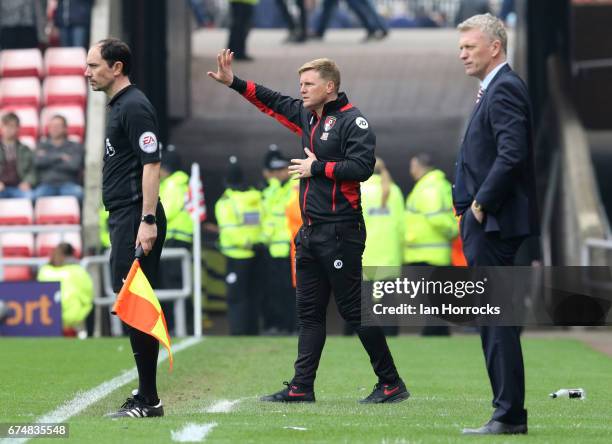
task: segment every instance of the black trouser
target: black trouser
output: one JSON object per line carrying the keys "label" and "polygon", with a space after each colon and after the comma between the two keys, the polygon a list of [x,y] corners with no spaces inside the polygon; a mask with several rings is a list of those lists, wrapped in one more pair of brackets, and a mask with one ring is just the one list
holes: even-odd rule
{"label": "black trouser", "polygon": [[293,17],[289,11],[286,0],[275,0],[280,13],[285,21],[290,32],[295,33],[297,27],[297,33],[299,36],[306,37],[306,20],[307,22],[305,4],[304,0],[296,0],[296,5],[299,10],[299,22],[297,26],[293,18]]}
{"label": "black trouser", "polygon": [[297,301],[297,311],[299,331],[298,351],[293,382],[309,388],[313,387],[320,358],[326,338],[326,312],[331,291],[333,293],[341,316],[354,328],[369,356],[374,370],[380,382],[394,383],[399,377],[381,327],[361,327],[361,303],[362,255],[365,245],[366,234],[364,222],[356,222],[330,223],[302,227],[296,237]]}
{"label": "black trouser", "polygon": [[261,278],[263,278],[261,257],[256,256],[252,258],[240,259],[227,258],[227,266],[226,283],[229,327],[231,335],[255,335],[259,334],[259,323]]}
{"label": "black trouser", "polygon": [[[127,275],[134,260],[136,236],[141,223],[142,203],[110,211],[108,221],[111,244],[110,264],[114,291],[118,293],[122,285],[122,281]],[[139,376],[139,386],[138,391],[150,404],[156,404],[158,400],[156,382],[156,373],[159,344],[156,338],[129,326],[130,341]],[[140,260],[141,269],[153,287],[157,286],[160,257],[166,234],[166,218],[162,204],[158,201],[156,210],[157,226],[157,237],[152,250]]]}
{"label": "black trouser", "polygon": [[[492,419],[509,424],[527,424],[527,412],[524,408],[525,393],[524,366],[520,338],[521,327],[506,327],[486,326],[481,328],[481,340],[488,373],[493,392],[493,399],[492,404],[495,409]],[[485,232],[482,225],[474,218],[472,211],[468,209],[464,214],[461,221],[461,234],[463,242],[463,250],[469,266],[511,266],[514,262],[514,258],[523,238],[502,239],[498,232]]]}
{"label": "black trouser", "polygon": [[241,58],[246,56],[246,40],[252,25],[252,18],[254,10],[254,5],[240,2],[230,2],[231,16],[231,21],[228,48],[234,52],[235,57]]}
{"label": "black trouser", "polygon": [[291,279],[291,261],[289,257],[283,258],[277,258],[271,257],[267,252],[265,261],[266,271],[266,278],[265,287],[262,293],[262,312],[264,324],[264,330],[275,329],[283,333],[293,333],[296,329],[296,318],[295,311],[296,307],[295,298],[295,290],[293,287]]}
{"label": "black trouser", "polygon": [[[361,0],[356,0],[352,1],[348,0],[347,4],[352,11],[353,11],[369,34],[373,33],[378,29],[371,23],[370,19],[375,19],[371,14],[376,14],[371,5]],[[316,35],[323,36],[333,16],[338,5],[339,0],[324,0],[320,17],[316,27]]]}
{"label": "black trouser", "polygon": [[[111,245],[110,261],[113,291],[117,293],[119,292],[134,260],[135,254],[135,243],[142,216],[142,203],[110,211],[108,222]],[[156,210],[157,228],[157,238],[151,251],[139,261],[143,272],[153,287],[158,285],[158,272],[161,253],[166,234],[166,218],[161,202],[158,202]]]}
{"label": "black trouser", "polygon": [[[425,325],[421,331],[421,336],[450,336],[450,329],[448,326],[432,325]],[[416,266],[420,266],[435,267],[435,265],[425,262],[413,262],[405,264],[410,267]],[[430,319],[436,322],[440,321],[435,316],[431,316],[426,319],[429,324]]]}

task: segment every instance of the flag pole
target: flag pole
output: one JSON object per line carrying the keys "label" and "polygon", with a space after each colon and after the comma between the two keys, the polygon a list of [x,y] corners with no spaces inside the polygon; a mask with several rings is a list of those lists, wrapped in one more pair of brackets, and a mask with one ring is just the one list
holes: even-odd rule
{"label": "flag pole", "polygon": [[191,190],[192,208],[196,210],[191,213],[193,228],[193,279],[193,295],[194,317],[194,336],[199,339],[202,335],[202,293],[201,274],[202,270],[201,251],[201,211],[199,199],[200,199],[200,171],[198,163],[193,163],[191,168],[190,185]]}

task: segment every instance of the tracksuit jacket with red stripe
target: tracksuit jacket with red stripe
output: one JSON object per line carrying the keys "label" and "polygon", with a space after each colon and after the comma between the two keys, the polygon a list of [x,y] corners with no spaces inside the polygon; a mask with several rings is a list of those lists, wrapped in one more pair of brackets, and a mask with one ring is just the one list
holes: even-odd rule
{"label": "tracksuit jacket with red stripe", "polygon": [[362,214],[359,182],[365,181],[372,175],[375,162],[375,135],[368,123],[359,110],[350,103],[344,93],[339,93],[337,100],[325,104],[321,117],[303,107],[303,101],[286,96],[250,81],[245,81],[235,76],[230,88],[237,91],[261,111],[273,117],[283,125],[301,137],[303,147],[308,147],[317,157],[311,168],[312,177],[300,180],[300,205],[304,224],[311,224],[362,220]]}

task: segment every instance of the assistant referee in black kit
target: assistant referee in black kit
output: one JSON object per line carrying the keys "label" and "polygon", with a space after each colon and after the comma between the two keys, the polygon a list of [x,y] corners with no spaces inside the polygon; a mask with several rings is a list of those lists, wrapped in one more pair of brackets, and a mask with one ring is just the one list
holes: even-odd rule
{"label": "assistant referee in black kit", "polygon": [[[105,39],[92,46],[88,53],[85,75],[94,91],[103,91],[109,98],[106,130],[103,172],[103,202],[110,215],[108,220],[111,244],[110,262],[114,291],[118,293],[134,259],[136,247],[142,246],[145,255],[141,260],[142,269],[152,286],[156,284],[162,247],[166,233],[166,218],[158,196],[161,153],[158,141],[158,127],[155,109],[143,93],[130,83],[129,77],[132,57],[128,45],[117,39]],[[130,340],[139,376],[139,388],[117,411],[108,415],[112,418],[128,417],[137,418],[163,416],[163,407],[157,393],[156,374],[159,345],[154,337],[129,327]]]}

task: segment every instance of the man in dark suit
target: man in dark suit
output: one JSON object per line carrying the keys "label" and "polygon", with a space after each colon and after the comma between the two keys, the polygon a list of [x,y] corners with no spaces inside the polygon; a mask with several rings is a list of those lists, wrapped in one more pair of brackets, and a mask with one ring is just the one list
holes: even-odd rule
{"label": "man in dark suit", "polygon": [[[516,73],[506,63],[507,35],[502,22],[489,14],[475,15],[457,26],[460,33],[460,56],[467,74],[480,79],[480,87],[474,109],[467,125],[458,158],[453,197],[456,212],[461,216],[461,234],[468,266],[511,266],[520,243],[528,236],[537,234],[538,228],[532,138],[531,110],[526,86]],[[481,330],[481,340],[493,393],[493,406],[495,410],[490,421],[481,428],[463,430],[463,434],[512,434],[527,433],[527,412],[524,408],[525,389],[524,370],[519,327],[483,326]]]}

